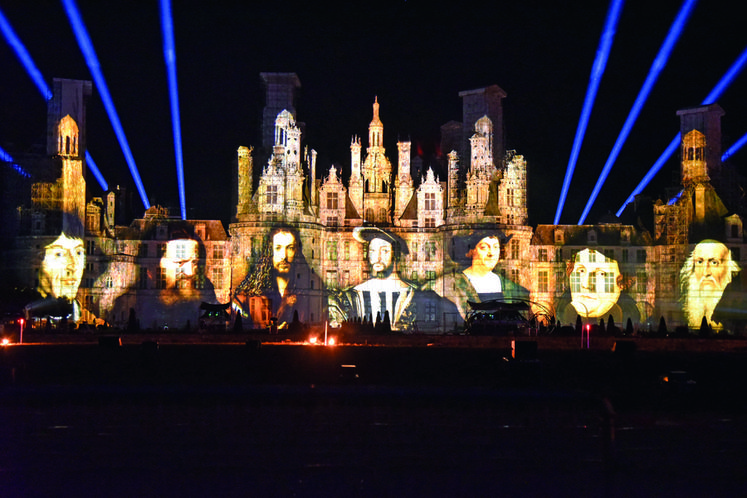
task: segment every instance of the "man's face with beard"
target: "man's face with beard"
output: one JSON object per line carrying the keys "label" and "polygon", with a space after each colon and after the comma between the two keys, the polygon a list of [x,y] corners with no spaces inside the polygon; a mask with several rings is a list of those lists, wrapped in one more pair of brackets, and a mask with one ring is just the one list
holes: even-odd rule
{"label": "man's face with beard", "polygon": [[277,273],[283,275],[289,274],[295,257],[296,249],[296,243],[293,234],[286,232],[278,232],[273,237],[272,243],[273,253],[273,266]]}
{"label": "man's face with beard", "polygon": [[712,291],[714,290],[723,291],[727,282],[727,272],[729,271],[727,263],[729,251],[727,247],[720,243],[714,242],[705,242],[697,245],[693,251],[692,257],[693,261],[693,272],[691,276],[691,291]]}
{"label": "man's face with beard", "polygon": [[374,274],[379,274],[388,273],[387,270],[391,269],[392,263],[392,244],[380,238],[375,238],[369,243],[368,255],[369,263]]}

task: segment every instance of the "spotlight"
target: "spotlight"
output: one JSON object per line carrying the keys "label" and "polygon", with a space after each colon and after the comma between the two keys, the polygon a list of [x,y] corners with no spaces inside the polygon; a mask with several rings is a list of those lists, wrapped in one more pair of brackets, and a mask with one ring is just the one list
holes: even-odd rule
{"label": "spotlight", "polygon": [[725,161],[747,143],[747,134],[745,134],[736,142],[722,155],[721,160],[722,162]]}
{"label": "spotlight", "polygon": [[585,133],[601,79],[603,74],[612,44],[617,24],[623,4],[623,0],[613,0],[608,11],[604,29],[593,66],[581,115],[578,125],[559,201],[554,221],[555,225],[559,224],[560,216],[562,212]]}
{"label": "spotlight", "polygon": [[697,0],[686,0],[679,12],[661,48],[654,61],[646,79],[634,103],[618,137],[589,198],[577,225],[582,225],[585,221],[587,216],[612,168],[656,81],[661,71],[666,65],[670,54],[684,27]]}
{"label": "spotlight", "polygon": [[173,30],[173,23],[171,5],[170,0],[161,0],[160,5],[164,55],[167,71],[171,108],[175,153],[182,220],[186,220],[186,207],[184,181],[183,158],[178,91],[176,72],[176,60]]}
{"label": "spotlight", "polygon": [[101,69],[91,41],[74,0],[63,0],[63,4],[77,40],[93,78],[116,135],[121,147],[132,176],[142,200],[144,206],[147,210],[150,205],[136,165],[127,140]]}

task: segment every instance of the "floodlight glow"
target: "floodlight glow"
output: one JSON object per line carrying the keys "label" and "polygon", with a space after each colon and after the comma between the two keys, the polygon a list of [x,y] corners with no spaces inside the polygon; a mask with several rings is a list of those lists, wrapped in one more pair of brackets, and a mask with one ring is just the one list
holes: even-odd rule
{"label": "floodlight glow", "polygon": [[577,225],[582,225],[585,221],[591,208],[594,203],[616,160],[660,73],[666,65],[670,54],[684,27],[697,0],[686,0],[673,23],[665,40],[657,55],[625,122],[590,196]]}
{"label": "floodlight glow", "polygon": [[91,73],[120,145],[144,206],[147,210],[150,206],[140,176],[118,116],[103,75],[101,71],[99,62],[74,0],[62,0],[67,15],[81,50]]}
{"label": "floodlight glow", "polygon": [[167,71],[171,106],[172,122],[173,131],[178,184],[182,219],[186,221],[186,207],[184,181],[183,159],[178,92],[177,78],[176,73],[176,60],[173,27],[173,21],[170,0],[161,0],[160,5],[164,55]]}
{"label": "floodlight glow", "polygon": [[598,89],[606,64],[612,44],[623,3],[623,0],[613,0],[608,11],[604,29],[593,66],[581,115],[578,125],[561,193],[554,220],[554,224],[558,224],[562,212],[583,140]]}
{"label": "floodlight glow", "polygon": [[29,53],[16,35],[3,13],[0,10],[0,29],[3,33],[9,45],[12,47],[22,64],[44,98],[49,101],[52,97],[52,93],[38,69],[31,58]]}
{"label": "floodlight glow", "polygon": [[[658,172],[680,144],[681,135],[678,133],[649,171],[615,214],[619,217],[626,206],[630,202],[643,190]],[[747,48],[745,48],[738,58],[703,101],[701,105],[708,105],[714,103],[728,87],[734,79],[741,71],[747,61]]]}
{"label": "floodlight glow", "polygon": [[19,174],[27,178],[31,178],[31,174],[22,167],[15,163],[14,159],[4,150],[0,147],[0,161],[6,162],[13,169]]}
{"label": "floodlight glow", "polygon": [[747,133],[736,142],[722,155],[721,160],[722,162],[725,161],[747,143]]}

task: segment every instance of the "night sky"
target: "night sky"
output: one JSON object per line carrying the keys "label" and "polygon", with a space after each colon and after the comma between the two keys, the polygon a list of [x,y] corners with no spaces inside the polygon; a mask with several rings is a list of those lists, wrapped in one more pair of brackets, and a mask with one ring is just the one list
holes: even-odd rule
{"label": "night sky", "polygon": [[[259,145],[261,111],[264,101],[259,72],[296,72],[302,84],[296,118],[306,124],[306,144],[319,152],[318,176],[333,164],[348,171],[350,137],[360,135],[365,148],[374,97],[378,96],[389,158],[396,164],[396,141],[409,138],[426,155],[437,153],[439,126],[451,120],[461,120],[461,91],[497,84],[509,95],[503,102],[507,147],[525,156],[529,170],[529,223],[552,223],[607,10],[607,2],[526,1],[440,4],[430,2],[352,3],[347,7],[320,7],[317,2],[289,6],[281,2],[206,1],[173,1],[188,216],[195,219],[216,218],[228,223],[233,210],[230,192],[236,148],[241,145]],[[151,203],[179,208],[168,92],[157,1],[77,1],[87,27]],[[677,109],[698,105],[747,46],[747,30],[732,1],[699,1],[589,217],[589,223],[609,211],[614,213],[678,132]],[[629,1],[623,11],[561,222],[575,224],[681,4],[678,0]],[[60,1],[2,0],[0,8],[51,86],[51,78],[91,79]],[[0,143],[7,152],[24,152],[45,141],[46,103],[5,41],[0,44]],[[132,184],[130,173],[96,89],[88,113],[88,148],[110,186]],[[743,71],[719,100],[726,113],[722,121],[725,149],[747,132],[747,71]],[[658,197],[678,170],[676,159],[667,163],[649,190]],[[747,154],[743,149],[731,159],[744,172]],[[93,176],[88,177],[90,195],[102,195]]]}

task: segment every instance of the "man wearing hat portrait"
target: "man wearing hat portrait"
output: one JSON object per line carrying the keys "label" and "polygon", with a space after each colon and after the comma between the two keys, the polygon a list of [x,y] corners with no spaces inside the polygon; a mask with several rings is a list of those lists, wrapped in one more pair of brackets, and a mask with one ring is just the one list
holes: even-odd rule
{"label": "man wearing hat portrait", "polygon": [[375,227],[355,227],[353,235],[357,241],[369,245],[366,257],[371,278],[340,293],[331,293],[329,301],[330,320],[340,322],[357,318],[382,319],[388,314],[392,330],[408,330],[415,318],[413,298],[416,290],[414,285],[404,280],[399,276],[396,266],[400,258],[408,252],[406,243],[397,236]]}

